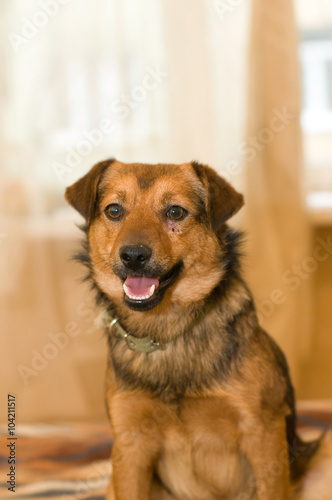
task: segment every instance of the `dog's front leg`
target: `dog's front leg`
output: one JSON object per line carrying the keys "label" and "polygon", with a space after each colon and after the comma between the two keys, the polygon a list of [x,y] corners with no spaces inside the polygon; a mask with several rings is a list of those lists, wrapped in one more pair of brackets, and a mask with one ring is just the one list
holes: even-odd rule
{"label": "dog's front leg", "polygon": [[118,448],[115,446],[112,451],[113,473],[109,491],[110,494],[113,488],[114,493],[114,497],[108,495],[107,500],[149,500],[152,482],[152,464],[149,463],[146,456],[137,452],[127,454],[122,446]]}
{"label": "dog's front leg", "polygon": [[112,460],[113,472],[107,495],[107,500],[150,500],[150,496],[152,481],[152,460],[147,450],[141,449],[136,442],[126,443],[120,439],[119,445],[115,437],[112,453]]}
{"label": "dog's front leg", "polygon": [[254,427],[247,428],[246,435],[243,440],[244,450],[252,469],[252,474],[249,479],[250,485],[255,484],[257,495],[256,493],[257,500],[290,500],[290,494],[289,462],[284,419],[277,421],[272,421],[267,425],[257,421]]}

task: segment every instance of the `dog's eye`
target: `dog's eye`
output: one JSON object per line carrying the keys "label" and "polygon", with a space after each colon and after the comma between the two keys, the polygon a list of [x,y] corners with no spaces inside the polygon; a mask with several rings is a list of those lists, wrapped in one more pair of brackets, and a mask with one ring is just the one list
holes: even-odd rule
{"label": "dog's eye", "polygon": [[119,219],[123,215],[123,211],[122,207],[118,204],[111,204],[107,206],[104,211],[106,215],[109,219]]}
{"label": "dog's eye", "polygon": [[187,215],[187,211],[181,207],[179,206],[172,206],[168,211],[166,215],[171,219],[174,220],[178,221],[181,220]]}

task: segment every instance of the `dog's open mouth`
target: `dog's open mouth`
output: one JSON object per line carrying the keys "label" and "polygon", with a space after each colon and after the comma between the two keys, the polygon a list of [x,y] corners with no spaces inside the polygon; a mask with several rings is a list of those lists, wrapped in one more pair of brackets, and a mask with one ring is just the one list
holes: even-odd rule
{"label": "dog's open mouth", "polygon": [[174,265],[168,273],[162,278],[143,276],[127,276],[123,284],[124,294],[124,301],[126,305],[132,309],[142,311],[151,309],[160,303],[167,289],[174,283],[181,273],[183,266],[183,262],[181,261]]}
{"label": "dog's open mouth", "polygon": [[123,285],[124,291],[127,297],[133,300],[145,300],[150,298],[154,294],[155,290],[159,285],[159,279],[155,278],[151,278],[143,276],[139,277],[128,277]]}

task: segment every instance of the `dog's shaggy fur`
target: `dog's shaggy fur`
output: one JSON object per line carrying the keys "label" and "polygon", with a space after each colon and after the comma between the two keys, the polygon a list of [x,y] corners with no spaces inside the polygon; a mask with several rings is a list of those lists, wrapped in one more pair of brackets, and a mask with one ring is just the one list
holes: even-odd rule
{"label": "dog's shaggy fur", "polygon": [[[226,221],[241,208],[244,198],[210,168],[195,162],[179,165],[123,164],[113,159],[95,165],[89,173],[66,190],[66,200],[86,218],[86,244],[79,257],[89,269],[89,277],[97,291],[98,298],[111,318],[117,318],[124,333],[116,336],[116,327],[108,328],[109,355],[106,396],[108,410],[114,433],[113,472],[107,500],[245,500],[332,499],[332,493],[321,478],[321,496],[314,496],[317,490],[311,477],[321,471],[324,454],[329,461],[328,440],[305,443],[297,436],[294,394],[285,357],[274,341],[259,326],[252,296],[241,276],[240,253],[241,234],[228,227]],[[131,339],[142,339],[157,350],[142,352],[125,339],[128,333]]]}

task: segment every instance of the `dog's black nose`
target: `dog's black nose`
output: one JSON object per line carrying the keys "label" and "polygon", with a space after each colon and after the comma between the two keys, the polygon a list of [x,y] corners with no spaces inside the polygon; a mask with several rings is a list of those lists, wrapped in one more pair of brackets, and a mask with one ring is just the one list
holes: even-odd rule
{"label": "dog's black nose", "polygon": [[120,248],[119,254],[122,261],[126,267],[132,270],[137,271],[143,269],[147,261],[151,258],[152,252],[151,248],[145,245],[125,245]]}

